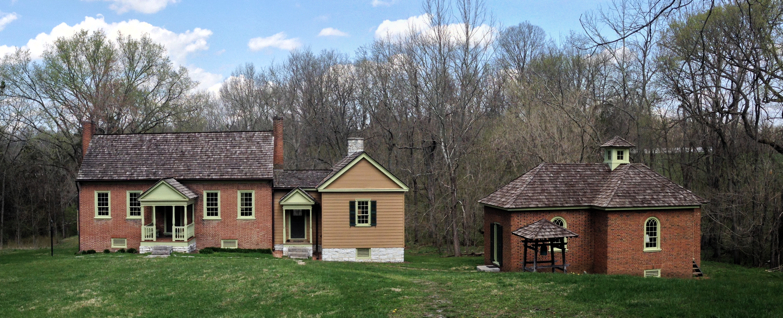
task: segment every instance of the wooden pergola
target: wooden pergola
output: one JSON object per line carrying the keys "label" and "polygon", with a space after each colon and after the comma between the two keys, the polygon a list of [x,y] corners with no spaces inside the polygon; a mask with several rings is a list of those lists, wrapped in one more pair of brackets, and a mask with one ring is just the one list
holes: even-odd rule
{"label": "wooden pergola", "polygon": [[[536,272],[540,269],[547,269],[551,268],[553,273],[557,269],[567,273],[566,252],[566,243],[565,238],[572,237],[579,237],[577,234],[545,219],[542,219],[520,228],[511,233],[523,238],[524,248],[523,268],[525,271]],[[555,247],[559,249],[562,256],[562,263],[557,265],[554,251]],[[544,255],[550,254],[550,259],[539,261],[537,253]],[[532,250],[532,261],[528,261],[528,250]],[[532,268],[527,266],[532,264]]]}

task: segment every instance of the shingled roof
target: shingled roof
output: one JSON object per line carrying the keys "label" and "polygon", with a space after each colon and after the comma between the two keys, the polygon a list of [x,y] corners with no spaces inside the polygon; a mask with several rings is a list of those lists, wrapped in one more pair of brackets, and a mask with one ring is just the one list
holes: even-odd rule
{"label": "shingled roof", "polygon": [[274,186],[277,188],[316,188],[326,175],[330,174],[333,170],[274,170]]}
{"label": "shingled roof", "polygon": [[622,164],[612,171],[606,164],[553,164],[543,163],[478,202],[505,209],[532,208],[580,207],[613,208],[697,206],[707,202],[706,201],[668,179],[655,172],[643,164]]}
{"label": "shingled roof", "polygon": [[520,228],[512,232],[514,235],[533,240],[558,238],[569,237],[578,237],[578,234],[575,233],[552,222],[545,219],[540,220]]}
{"label": "shingled roof", "polygon": [[633,144],[618,136],[616,136],[611,139],[600,146],[601,147],[613,147],[632,148],[636,146]]}
{"label": "shingled roof", "polygon": [[190,179],[236,180],[241,179],[273,179],[273,136],[271,132],[215,132],[213,133],[172,133],[150,134],[100,135],[93,136],[77,177],[79,181],[94,180],[157,180],[165,178]]}

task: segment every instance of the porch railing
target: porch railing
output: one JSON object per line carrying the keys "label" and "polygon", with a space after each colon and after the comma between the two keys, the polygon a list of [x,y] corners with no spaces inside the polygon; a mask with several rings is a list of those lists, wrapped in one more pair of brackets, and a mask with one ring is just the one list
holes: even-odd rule
{"label": "porch railing", "polygon": [[192,224],[187,225],[187,238],[194,237],[195,235],[195,225],[194,223],[190,223]]}
{"label": "porch railing", "polygon": [[150,224],[142,226],[142,240],[145,241],[150,241],[148,240],[155,241],[156,239],[155,226],[151,222]]}
{"label": "porch railing", "polygon": [[194,223],[184,226],[173,226],[173,240],[180,240],[184,241],[188,239],[189,238],[194,236]]}

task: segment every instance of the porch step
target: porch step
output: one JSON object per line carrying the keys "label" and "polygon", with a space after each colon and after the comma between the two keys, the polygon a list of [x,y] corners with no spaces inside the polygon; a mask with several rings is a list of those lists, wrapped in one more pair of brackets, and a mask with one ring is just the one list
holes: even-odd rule
{"label": "porch step", "polygon": [[288,257],[294,259],[306,259],[310,257],[309,254],[309,249],[304,248],[290,247],[288,249]]}
{"label": "porch step", "polygon": [[170,246],[154,246],[152,249],[151,255],[170,255],[174,247]]}
{"label": "porch step", "polygon": [[703,277],[703,273],[700,269],[698,265],[697,265],[695,261],[693,261],[693,277]]}

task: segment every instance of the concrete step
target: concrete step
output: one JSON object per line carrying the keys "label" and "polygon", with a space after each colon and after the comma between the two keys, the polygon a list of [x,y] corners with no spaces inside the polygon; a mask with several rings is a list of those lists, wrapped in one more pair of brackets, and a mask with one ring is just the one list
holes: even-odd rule
{"label": "concrete step", "polygon": [[174,247],[170,246],[154,246],[152,249],[151,255],[170,255]]}

